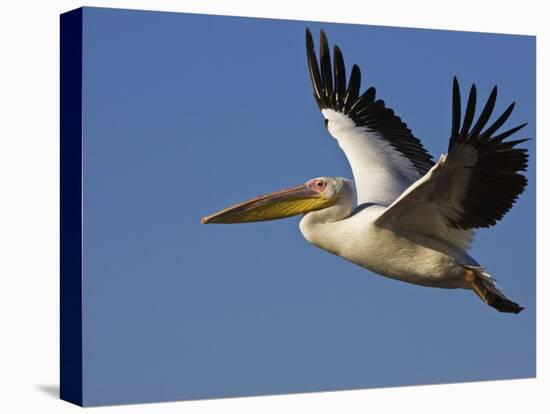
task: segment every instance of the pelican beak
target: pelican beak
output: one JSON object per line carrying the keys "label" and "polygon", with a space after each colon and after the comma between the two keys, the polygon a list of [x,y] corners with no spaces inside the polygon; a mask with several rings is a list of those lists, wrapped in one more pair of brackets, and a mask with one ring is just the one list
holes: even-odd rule
{"label": "pelican beak", "polygon": [[335,202],[327,198],[306,183],[295,187],[260,196],[224,209],[216,213],[201,218],[201,224],[214,223],[241,223],[274,220],[288,217],[328,207]]}

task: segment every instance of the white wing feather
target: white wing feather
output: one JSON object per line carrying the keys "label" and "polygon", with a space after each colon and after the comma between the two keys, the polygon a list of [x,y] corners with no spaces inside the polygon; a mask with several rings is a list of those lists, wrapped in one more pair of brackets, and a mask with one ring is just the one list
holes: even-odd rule
{"label": "white wing feather", "polygon": [[474,231],[455,228],[450,225],[449,218],[455,218],[464,213],[462,202],[466,194],[471,171],[467,168],[462,168],[470,162],[475,162],[476,154],[472,151],[464,151],[462,162],[449,166],[447,164],[447,155],[442,155],[437,163],[426,174],[407,189],[393,202],[377,220],[376,224],[382,226],[391,226],[397,229],[401,228],[409,230],[445,241],[463,249],[468,249],[474,237]]}
{"label": "white wing feather", "polygon": [[323,109],[321,114],[328,120],[327,127],[328,131],[337,141],[347,158],[353,173],[357,191],[358,204],[369,203],[379,204],[388,206],[409,186],[418,179],[420,175],[410,160],[394,149],[380,134],[365,127],[357,127],[352,119],[343,113],[328,109]]}

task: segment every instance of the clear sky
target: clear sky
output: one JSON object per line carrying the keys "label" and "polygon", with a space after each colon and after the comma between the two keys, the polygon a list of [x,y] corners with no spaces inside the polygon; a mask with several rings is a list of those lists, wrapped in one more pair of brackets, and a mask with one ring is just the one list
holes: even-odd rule
{"label": "clear sky", "polygon": [[[387,28],[367,26],[98,9],[84,11],[84,388],[85,404],[203,398],[532,377],[535,373],[535,37]],[[484,304],[472,292],[419,287],[384,278],[307,244],[298,230],[298,217],[268,223],[200,226],[200,217],[253,196],[297,184],[319,175],[352,177],[347,161],[325,129],[312,95],[305,53],[305,27],[316,33],[323,27],[332,43],[341,46],[348,69],[356,62],[362,69],[363,87],[376,86],[378,95],[404,120],[436,158],[446,150],[450,131],[452,77],[457,75],[465,95],[471,82],[477,83],[479,100],[485,100],[492,86],[498,84],[497,116],[514,100],[517,104],[507,126],[530,122],[517,138],[530,137],[529,187],[509,214],[493,229],[479,231],[470,254],[494,274],[507,296],[526,308],[520,315],[502,314]]]}

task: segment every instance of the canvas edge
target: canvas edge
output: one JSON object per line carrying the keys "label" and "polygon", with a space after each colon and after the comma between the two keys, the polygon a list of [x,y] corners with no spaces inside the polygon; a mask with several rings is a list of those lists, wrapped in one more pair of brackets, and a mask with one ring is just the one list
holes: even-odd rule
{"label": "canvas edge", "polygon": [[60,14],[60,399],[83,406],[82,319],[82,46],[83,12],[80,8]]}

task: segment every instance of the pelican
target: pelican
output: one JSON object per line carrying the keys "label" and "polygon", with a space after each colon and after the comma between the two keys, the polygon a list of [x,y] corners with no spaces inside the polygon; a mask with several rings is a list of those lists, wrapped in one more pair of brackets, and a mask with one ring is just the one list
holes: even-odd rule
{"label": "pelican", "polygon": [[520,125],[502,132],[497,132],[512,113],[514,102],[492,123],[488,125],[497,97],[497,86],[493,88],[481,113],[476,120],[476,85],[471,86],[463,119],[461,115],[461,98],[458,80],[454,77],[452,95],[452,121],[448,152],[435,161],[402,120],[377,97],[373,86],[360,94],[361,74],[358,65],[353,65],[347,80],[342,51],[335,45],[331,57],[326,34],[321,30],[318,62],[311,32],[306,28],[306,51],[314,97],[323,117],[326,128],[345,154],[352,170],[354,181],[345,178],[317,177],[297,186],[251,199],[202,218],[201,223],[237,223],[273,220],[302,214],[299,229],[307,242],[380,275],[401,281],[429,287],[472,290],[483,301],[500,312],[519,313],[524,308],[505,297],[489,272],[468,254],[475,230],[492,226],[508,212],[526,186],[528,180],[519,172],[527,170],[528,150],[515,147],[527,139],[506,140],[527,124]]}

